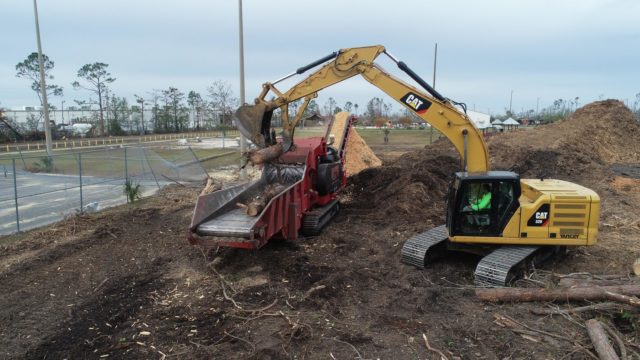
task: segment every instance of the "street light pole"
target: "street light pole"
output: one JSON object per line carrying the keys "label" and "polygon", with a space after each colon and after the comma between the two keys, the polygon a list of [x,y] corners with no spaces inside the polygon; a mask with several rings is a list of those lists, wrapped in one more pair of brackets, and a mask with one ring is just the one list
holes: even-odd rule
{"label": "street light pole", "polygon": [[64,124],[64,106],[65,100],[62,100],[61,103],[62,107],[61,105],[62,119],[62,124]]}
{"label": "street light pole", "polygon": [[37,6],[36,0],[33,0],[36,32],[38,52],[38,59],[40,75],[40,82],[41,94],[43,103],[44,121],[45,136],[47,156],[52,157],[52,149],[51,134],[49,112],[47,95],[43,60],[41,43],[39,25]]}
{"label": "street light pole", "polygon": [[510,98],[510,102],[509,111],[511,117],[512,111],[512,104],[513,94],[513,90],[511,90]]}
{"label": "street light pole", "polygon": [[[242,0],[238,0],[239,12],[239,45],[240,79],[240,105],[244,105],[245,101],[245,94],[244,71],[244,62],[243,39],[243,16],[242,12],[243,8],[242,4]],[[241,132],[240,137],[240,150],[243,155],[246,151],[247,144],[244,136]],[[240,177],[242,181],[247,179],[247,172],[245,167],[241,167]],[[244,163],[241,159],[241,164],[244,165]]]}
{"label": "street light pole", "polygon": [[432,85],[434,90],[436,87],[436,74],[437,56],[437,43],[435,43],[434,58],[433,78],[433,83]]}

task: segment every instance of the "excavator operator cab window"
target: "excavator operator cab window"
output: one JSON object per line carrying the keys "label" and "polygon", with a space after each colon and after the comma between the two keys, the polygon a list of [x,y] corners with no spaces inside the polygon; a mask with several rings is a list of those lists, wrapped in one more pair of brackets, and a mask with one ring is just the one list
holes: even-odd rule
{"label": "excavator operator cab window", "polygon": [[509,179],[485,179],[484,178],[463,180],[457,195],[456,199],[453,231],[454,235],[499,235],[513,213],[514,205],[517,200],[515,187],[516,181]]}

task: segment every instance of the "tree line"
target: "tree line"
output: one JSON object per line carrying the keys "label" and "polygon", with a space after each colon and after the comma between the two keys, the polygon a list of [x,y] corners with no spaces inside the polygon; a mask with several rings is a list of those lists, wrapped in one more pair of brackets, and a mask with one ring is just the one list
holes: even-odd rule
{"label": "tree line", "polygon": [[[97,125],[95,135],[122,135],[127,132],[143,134],[149,132],[182,132],[190,130],[204,130],[232,125],[231,116],[239,104],[229,84],[223,81],[214,81],[203,95],[193,90],[185,93],[170,85],[167,89],[155,89],[144,95],[134,95],[134,103],[129,103],[128,99],[113,93],[110,87],[117,79],[110,73],[108,64],[99,62],[82,65],[77,72],[78,80],[71,83],[74,90],[86,90],[90,95],[88,99],[74,101],[80,107],[97,105],[98,109],[97,118],[93,120]],[[376,97],[371,98],[360,112],[360,105],[348,100],[341,106],[333,97],[329,97],[321,107],[312,99],[305,111],[304,118],[317,114],[323,116],[331,116],[341,111],[348,111],[358,116],[360,124],[367,125],[383,126],[390,123],[395,123],[406,126],[422,122],[413,112],[404,107],[394,110],[394,101]],[[524,119],[534,123],[550,123],[567,117],[580,106],[580,97],[569,99],[558,99],[540,110],[529,109],[518,112],[505,108],[504,114],[492,116],[492,120],[509,118]],[[42,105],[38,54],[34,52],[16,65],[16,76],[30,81],[31,87]],[[44,74],[47,81],[46,92],[48,97],[62,97],[64,92],[63,87],[53,83],[54,62],[43,53]],[[36,132],[42,122],[42,112],[39,118],[32,114],[27,120],[26,129]],[[637,93],[632,110],[640,119],[640,93]],[[301,100],[290,103],[290,112],[296,113]],[[5,128],[10,127],[11,121],[5,117],[2,121]],[[145,119],[145,109],[151,114],[151,119]],[[279,118],[277,110],[274,118],[277,125]],[[13,129],[23,126],[19,124],[13,124]],[[153,129],[147,128],[149,123]]]}
{"label": "tree line", "polygon": [[[213,82],[207,89],[207,93],[203,95],[193,90],[186,93],[171,85],[166,89],[154,89],[146,94],[134,95],[134,102],[130,103],[127,98],[114,93],[109,86],[117,80],[110,72],[108,63],[95,62],[81,66],[77,72],[77,80],[71,83],[74,90],[89,92],[89,98],[73,100],[79,108],[97,106],[98,110],[96,118],[91,121],[96,123],[95,135],[123,135],[128,131],[142,134],[150,132],[182,132],[190,130],[199,131],[231,125],[231,115],[238,105],[238,101],[228,83],[220,80]],[[35,52],[16,65],[16,77],[28,80],[41,105],[44,101],[41,97],[39,55]],[[56,63],[43,53],[43,64],[47,97],[61,97],[65,94],[63,86],[54,83],[53,69]],[[43,115],[41,110],[39,118],[32,114],[27,120],[26,128],[32,132],[42,127]],[[152,115],[150,119],[145,119],[145,110]],[[24,125],[14,123],[13,127],[24,128]],[[71,106],[66,110],[76,110],[76,106]],[[2,123],[10,123],[6,116]],[[50,106],[50,110],[55,110],[56,106]]]}

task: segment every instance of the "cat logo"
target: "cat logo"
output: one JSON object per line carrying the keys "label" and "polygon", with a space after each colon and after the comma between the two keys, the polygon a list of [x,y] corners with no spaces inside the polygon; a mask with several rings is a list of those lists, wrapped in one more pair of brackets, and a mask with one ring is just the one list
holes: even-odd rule
{"label": "cat logo", "polygon": [[428,110],[432,103],[426,99],[412,92],[409,92],[400,99],[401,102],[405,104],[410,108],[420,115],[423,114]]}
{"label": "cat logo", "polygon": [[538,209],[529,219],[528,226],[533,226],[542,227],[547,225],[550,215],[550,204],[542,204]]}

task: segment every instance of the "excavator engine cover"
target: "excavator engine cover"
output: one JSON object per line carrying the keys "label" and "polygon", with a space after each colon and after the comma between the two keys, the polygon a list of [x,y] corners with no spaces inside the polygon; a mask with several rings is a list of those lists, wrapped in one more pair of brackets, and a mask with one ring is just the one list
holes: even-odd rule
{"label": "excavator engine cover", "polygon": [[342,184],[342,164],[339,162],[335,162],[333,163],[324,163],[318,165],[317,174],[317,190],[320,195],[324,195],[336,192]]}

